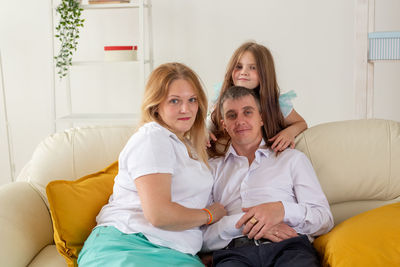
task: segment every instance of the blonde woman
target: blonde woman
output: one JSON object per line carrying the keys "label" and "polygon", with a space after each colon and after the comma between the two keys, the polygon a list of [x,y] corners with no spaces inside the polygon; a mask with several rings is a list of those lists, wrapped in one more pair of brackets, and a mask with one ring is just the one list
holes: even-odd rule
{"label": "blonde woman", "polygon": [[87,240],[78,258],[78,266],[204,266],[196,255],[202,245],[202,233],[198,226],[214,223],[226,214],[224,207],[217,202],[207,207],[213,183],[213,178],[208,167],[207,158],[204,143],[206,139],[205,119],[207,108],[207,100],[197,75],[188,67],[179,63],[168,63],[160,66],[152,72],[146,87],[142,108],[141,126],[128,142],[119,157],[119,172],[116,177],[112,195],[97,217],[97,225]]}

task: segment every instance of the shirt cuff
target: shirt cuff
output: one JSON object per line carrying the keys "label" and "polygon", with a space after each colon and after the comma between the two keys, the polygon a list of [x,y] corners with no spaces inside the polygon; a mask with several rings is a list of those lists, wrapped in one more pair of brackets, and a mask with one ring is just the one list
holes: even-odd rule
{"label": "shirt cuff", "polygon": [[291,227],[295,227],[299,225],[302,221],[304,217],[304,213],[303,210],[299,204],[290,202],[282,201],[282,203],[284,207],[284,217],[283,222],[285,223]]}
{"label": "shirt cuff", "polygon": [[225,240],[229,240],[229,241],[239,236],[243,236],[241,228],[237,229],[235,226],[236,224],[239,220],[244,214],[245,213],[240,213],[234,215],[226,216],[221,219],[221,223],[219,226],[219,231],[221,238]]}
{"label": "shirt cuff", "polygon": [[203,236],[204,240],[203,245],[203,251],[211,251],[221,249],[228,245],[232,239],[237,237],[242,236],[242,229],[236,229],[235,225],[244,213],[240,213],[233,215],[225,216],[219,221],[211,225],[207,226],[204,232]]}

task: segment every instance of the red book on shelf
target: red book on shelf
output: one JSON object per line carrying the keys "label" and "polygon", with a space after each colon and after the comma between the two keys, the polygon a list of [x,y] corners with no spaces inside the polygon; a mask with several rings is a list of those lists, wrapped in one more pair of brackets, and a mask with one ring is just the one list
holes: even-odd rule
{"label": "red book on shelf", "polygon": [[128,3],[131,1],[129,0],[88,0],[89,4],[104,4],[121,3]]}
{"label": "red book on shelf", "polygon": [[137,59],[137,46],[104,46],[105,56],[105,60],[108,61],[136,61]]}
{"label": "red book on shelf", "polygon": [[105,45],[104,50],[107,51],[124,50],[137,50],[137,46],[106,46]]}

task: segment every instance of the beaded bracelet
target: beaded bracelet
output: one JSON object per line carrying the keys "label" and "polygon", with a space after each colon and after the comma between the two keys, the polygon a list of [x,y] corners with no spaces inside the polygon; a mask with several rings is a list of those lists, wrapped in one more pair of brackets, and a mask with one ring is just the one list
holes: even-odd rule
{"label": "beaded bracelet", "polygon": [[212,223],[213,221],[213,216],[209,209],[205,208],[201,209],[203,210],[207,213],[208,217],[208,222],[206,224],[208,225]]}

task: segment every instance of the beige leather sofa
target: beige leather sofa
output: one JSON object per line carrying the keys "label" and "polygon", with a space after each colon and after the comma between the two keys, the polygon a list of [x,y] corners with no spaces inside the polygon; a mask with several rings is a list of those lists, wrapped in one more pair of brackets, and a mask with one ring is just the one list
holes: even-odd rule
{"label": "beige leather sofa", "polygon": [[[119,152],[134,131],[134,127],[97,127],[76,128],[52,135],[39,144],[30,161],[23,169],[16,182],[0,187],[0,252],[1,266],[34,266],[47,267],[67,266],[64,259],[57,251],[54,244],[52,224],[44,187],[51,181],[60,179],[73,180],[102,169],[117,159]],[[330,203],[336,224],[358,213],[389,203],[400,201],[400,123],[382,120],[357,120],[322,124],[310,128],[296,139],[297,148],[305,153],[311,160]]]}

